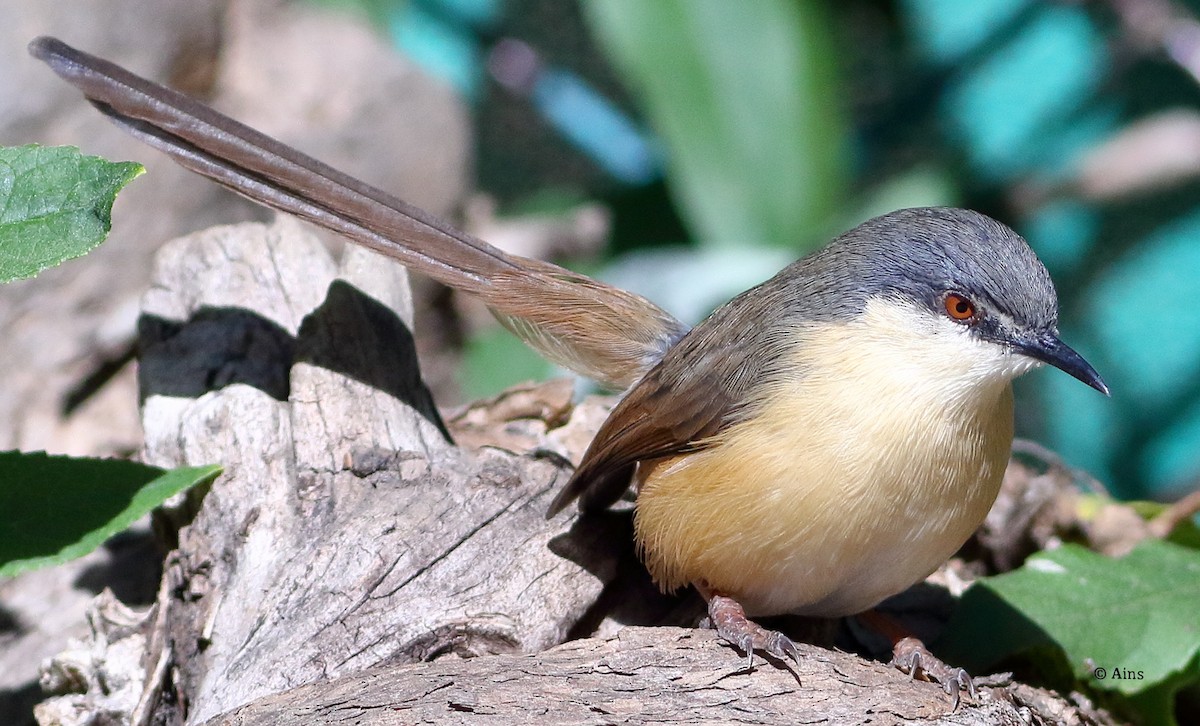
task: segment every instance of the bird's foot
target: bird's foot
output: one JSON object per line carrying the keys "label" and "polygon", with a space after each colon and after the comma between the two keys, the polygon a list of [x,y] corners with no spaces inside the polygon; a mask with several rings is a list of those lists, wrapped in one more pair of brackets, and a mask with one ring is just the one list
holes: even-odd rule
{"label": "bird's foot", "polygon": [[897,642],[893,649],[893,656],[890,664],[913,678],[921,677],[925,680],[940,684],[953,699],[952,710],[957,710],[960,702],[960,694],[964,689],[974,701],[976,694],[975,685],[968,673],[963,669],[950,666],[931,654],[919,639],[911,637],[906,637]]}
{"label": "bird's foot", "polygon": [[721,638],[734,646],[748,657],[747,669],[754,669],[754,651],[761,651],[780,660],[790,659],[799,665],[799,652],[795,644],[785,635],[777,631],[768,630],[748,619],[742,606],[731,598],[720,595],[712,595],[708,600],[708,622]]}

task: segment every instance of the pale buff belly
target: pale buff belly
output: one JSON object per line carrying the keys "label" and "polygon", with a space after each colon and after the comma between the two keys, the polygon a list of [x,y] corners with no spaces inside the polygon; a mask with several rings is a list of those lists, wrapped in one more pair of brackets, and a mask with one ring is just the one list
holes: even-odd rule
{"label": "pale buff belly", "polygon": [[716,446],[696,454],[643,467],[636,519],[637,538],[645,560],[657,582],[667,590],[697,582],[739,600],[751,615],[794,613],[835,617],[863,611],[925,577],[954,553],[983,520],[998,491],[1012,439],[1012,391],[1006,383],[968,405],[948,409],[912,390],[873,396],[870,406],[858,405],[854,398],[827,391],[819,410],[811,410],[780,397],[752,421],[730,429]]}

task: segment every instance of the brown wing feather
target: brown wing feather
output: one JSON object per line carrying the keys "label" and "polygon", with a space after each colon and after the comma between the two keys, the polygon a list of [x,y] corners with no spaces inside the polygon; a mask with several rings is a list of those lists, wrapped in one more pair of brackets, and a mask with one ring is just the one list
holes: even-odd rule
{"label": "brown wing feather", "polygon": [[755,390],[771,381],[782,335],[763,327],[762,309],[775,299],[768,282],[755,294],[745,294],[724,306],[682,338],[617,404],[589,447],[575,473],[551,505],[547,516],[552,516],[577,498],[582,508],[591,512],[614,504],[628,486],[630,474],[637,463],[704,448],[715,434],[748,413],[758,400]]}

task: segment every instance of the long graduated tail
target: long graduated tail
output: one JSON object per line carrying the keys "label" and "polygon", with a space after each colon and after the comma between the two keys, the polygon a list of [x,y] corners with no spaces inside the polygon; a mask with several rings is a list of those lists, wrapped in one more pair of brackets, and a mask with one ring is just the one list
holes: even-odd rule
{"label": "long graduated tail", "polygon": [[47,63],[57,74],[80,89],[92,104],[132,135],[166,153],[182,165],[264,205],[298,216],[390,257],[449,286],[479,296],[506,326],[551,360],[616,389],[625,389],[641,377],[688,328],[647,299],[545,262],[508,254],[420,209],[318,161],[195,100],[129,72],[120,66],[77,50],[56,39],[42,36],[29,44],[31,54]]}

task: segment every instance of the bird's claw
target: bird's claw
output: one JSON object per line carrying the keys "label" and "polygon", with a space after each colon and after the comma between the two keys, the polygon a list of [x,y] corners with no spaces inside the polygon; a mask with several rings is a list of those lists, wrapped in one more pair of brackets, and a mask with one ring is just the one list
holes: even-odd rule
{"label": "bird's claw", "polygon": [[773,656],[781,660],[789,659],[799,666],[800,655],[799,650],[792,640],[782,633],[778,631],[766,631],[767,635],[768,641],[763,650]]}
{"label": "bird's claw", "polygon": [[741,605],[729,597],[714,595],[709,599],[707,624],[716,630],[719,637],[732,645],[747,656],[747,670],[754,669],[754,651],[760,651],[780,660],[790,660],[799,665],[800,653],[794,642],[781,632],[768,630],[748,619]]}
{"label": "bird's claw", "polygon": [[952,711],[956,711],[960,703],[960,693],[965,690],[973,701],[976,697],[976,690],[973,680],[964,669],[950,666],[931,654],[920,640],[911,637],[902,639],[894,646],[892,659],[890,664],[915,679],[920,675],[922,679],[939,684],[952,699]]}

